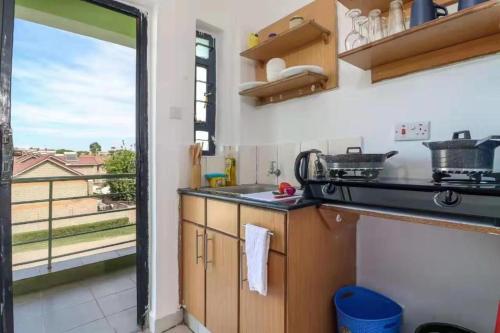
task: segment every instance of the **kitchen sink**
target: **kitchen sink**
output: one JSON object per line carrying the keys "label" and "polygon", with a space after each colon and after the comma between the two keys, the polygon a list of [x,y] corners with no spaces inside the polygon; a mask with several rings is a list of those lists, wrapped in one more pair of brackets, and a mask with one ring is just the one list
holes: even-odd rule
{"label": "kitchen sink", "polygon": [[273,191],[278,189],[277,185],[261,184],[247,184],[249,185],[230,186],[226,187],[212,188],[201,188],[200,191],[209,193],[225,195],[240,196],[245,194],[249,194],[262,192]]}

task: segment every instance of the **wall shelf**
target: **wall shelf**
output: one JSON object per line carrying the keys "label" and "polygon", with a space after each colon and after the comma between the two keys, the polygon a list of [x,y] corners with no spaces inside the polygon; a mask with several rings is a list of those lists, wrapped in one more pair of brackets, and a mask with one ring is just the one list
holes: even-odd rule
{"label": "wall shelf", "polygon": [[309,43],[322,38],[327,44],[330,31],[317,23],[313,20],[309,20],[294,28],[287,30],[273,38],[270,38],[262,42],[256,46],[240,53],[241,56],[257,61],[264,62],[272,58],[281,56],[289,53],[293,50],[301,47]]}
{"label": "wall shelf", "polygon": [[240,92],[240,95],[254,97],[258,99],[257,105],[262,105],[272,103],[281,102],[285,100],[297,97],[309,95],[317,92],[325,88],[326,83],[328,80],[328,76],[311,72],[305,72],[281,80],[270,82],[264,85],[249,89]]}
{"label": "wall shelf", "polygon": [[[373,9],[379,9],[383,12],[387,12],[389,10],[389,6],[390,0],[339,0],[340,3],[349,9],[357,8],[361,10],[364,15],[368,15],[368,12]],[[434,0],[435,3],[443,6],[447,6],[458,1],[456,0]],[[405,4],[405,8],[410,7],[412,0],[403,0],[404,4]]]}
{"label": "wall shelf", "polygon": [[430,68],[436,67],[483,55],[495,53],[500,51],[500,0],[491,0],[474,7],[466,9],[442,18],[434,20],[400,33],[340,54],[339,58],[355,66],[365,70],[372,69],[372,82],[383,80]]}

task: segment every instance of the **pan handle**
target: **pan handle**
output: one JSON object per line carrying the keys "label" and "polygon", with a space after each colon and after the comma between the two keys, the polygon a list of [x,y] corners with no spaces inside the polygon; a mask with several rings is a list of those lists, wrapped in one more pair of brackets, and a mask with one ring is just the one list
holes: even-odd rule
{"label": "pan handle", "polygon": [[478,141],[475,146],[477,147],[486,142],[491,140],[492,141],[497,141],[497,147],[500,146],[500,135],[492,135]]}
{"label": "pan handle", "polygon": [[362,154],[362,150],[361,147],[348,147],[346,150],[346,154]]}
{"label": "pan handle", "polygon": [[460,135],[463,134],[463,138],[461,139],[471,139],[471,135],[469,130],[464,130],[462,131],[458,131],[453,133],[452,139],[455,140],[460,139]]}
{"label": "pan handle", "polygon": [[398,154],[398,151],[391,151],[385,154],[386,158],[387,159],[392,157]]}

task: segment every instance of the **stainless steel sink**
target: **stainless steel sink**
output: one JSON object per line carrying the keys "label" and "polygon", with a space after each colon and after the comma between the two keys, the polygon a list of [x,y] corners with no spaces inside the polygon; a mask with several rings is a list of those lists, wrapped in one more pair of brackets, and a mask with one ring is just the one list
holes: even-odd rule
{"label": "stainless steel sink", "polygon": [[201,188],[200,191],[209,193],[225,195],[240,196],[244,194],[259,193],[259,192],[274,191],[278,189],[277,185],[257,184],[247,184],[249,185],[230,186],[226,187],[214,188]]}

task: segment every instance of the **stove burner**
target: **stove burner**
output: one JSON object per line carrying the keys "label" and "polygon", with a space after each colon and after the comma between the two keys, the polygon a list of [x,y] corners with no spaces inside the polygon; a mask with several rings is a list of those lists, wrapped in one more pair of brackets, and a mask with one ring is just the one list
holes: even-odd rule
{"label": "stove burner", "polygon": [[496,184],[500,183],[500,173],[487,172],[481,171],[457,170],[451,171],[434,171],[432,177],[435,183],[446,183],[469,184]]}
{"label": "stove burner", "polygon": [[336,179],[344,179],[365,180],[373,180],[377,178],[381,170],[377,169],[365,168],[367,169],[330,169],[329,173],[331,178]]}

